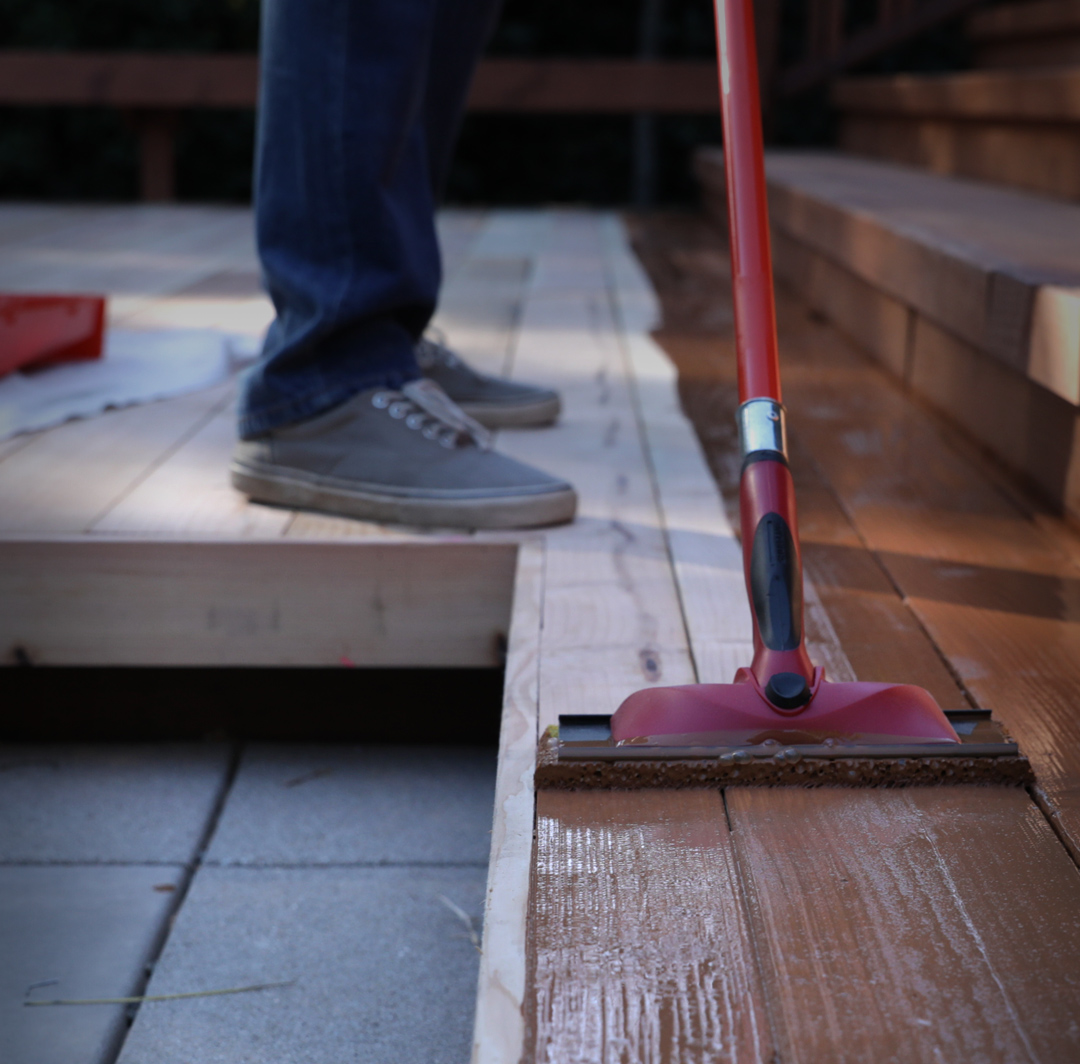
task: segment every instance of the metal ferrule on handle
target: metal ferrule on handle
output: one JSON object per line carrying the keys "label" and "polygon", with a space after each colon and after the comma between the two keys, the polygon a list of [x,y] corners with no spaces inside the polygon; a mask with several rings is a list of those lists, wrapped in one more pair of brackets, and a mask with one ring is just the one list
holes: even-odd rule
{"label": "metal ferrule on handle", "polygon": [[771,399],[759,398],[749,400],[740,406],[737,416],[739,431],[741,460],[745,461],[751,454],[775,454],[787,462],[787,441],[785,411],[783,405]]}

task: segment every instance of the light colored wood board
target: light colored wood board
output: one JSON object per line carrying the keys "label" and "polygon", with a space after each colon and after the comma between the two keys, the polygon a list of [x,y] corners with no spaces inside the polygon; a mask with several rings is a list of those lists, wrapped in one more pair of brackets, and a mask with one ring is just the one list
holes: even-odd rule
{"label": "light colored wood board", "polygon": [[[645,279],[627,263],[630,253],[623,234],[613,234],[610,243],[616,287],[615,297],[624,326],[624,339],[642,429],[691,644],[696,660],[704,662],[709,656],[701,645],[706,641],[739,642],[746,640],[752,628],[745,590],[741,550],[693,430],[680,406],[675,368],[659,346],[642,331],[654,313],[655,298],[641,291]],[[704,682],[717,682],[718,677],[698,677]]]}
{"label": "light colored wood board", "polygon": [[[1036,292],[1031,312],[1031,328],[1027,354],[1026,375],[1048,390],[1064,399],[1075,408],[1080,402],[1080,286],[1066,287],[1043,285]],[[1078,173],[1077,190],[1080,197],[1080,152],[1078,152]]]}
{"label": "light colored wood board", "polygon": [[539,661],[543,606],[544,544],[538,539],[522,545],[518,555],[514,587],[513,611],[509,630],[491,849],[471,1064],[516,1064],[523,1052],[525,1031],[523,1010],[526,990],[526,933],[533,844],[534,810],[533,776],[538,735]]}
{"label": "light colored wood board", "polygon": [[229,466],[236,439],[236,418],[234,406],[230,403],[221,409],[91,526],[90,532],[112,535],[196,535],[220,537],[272,537],[282,534],[290,519],[290,510],[249,503],[245,496],[235,490],[229,481]]}
{"label": "light colored wood board", "polygon": [[[408,533],[396,527],[391,532],[386,526],[369,522],[305,511],[293,512],[283,535],[291,539],[351,539],[364,540],[389,538],[425,540],[432,537],[427,533]],[[456,538],[462,540],[470,538],[459,533]]]}
{"label": "light colored wood board", "polygon": [[486,216],[484,225],[474,244],[470,248],[470,253],[477,258],[510,258],[522,256],[532,258],[542,250],[552,225],[553,212],[545,210],[521,209],[499,209]]}
{"label": "light colored wood board", "polygon": [[[624,337],[643,431],[679,588],[680,598],[700,682],[731,682],[731,648],[743,653],[752,628],[743,571],[742,552],[697,439],[680,405],[675,368],[662,349],[642,331],[655,314],[655,297],[643,290],[648,283],[642,271],[633,267],[624,230],[611,228],[609,241],[616,301],[625,330]],[[809,651],[815,664],[825,665],[829,676],[839,681],[855,678],[826,612],[809,580],[805,592]],[[740,664],[749,664],[750,654]]]}
{"label": "light colored wood board", "polygon": [[140,302],[138,308],[126,315],[114,314],[114,322],[122,321],[124,329],[215,329],[230,333],[260,338],[275,317],[272,305],[266,296],[260,294],[245,298],[227,298],[172,296]]}
{"label": "light colored wood board", "polygon": [[716,639],[711,639],[706,636],[697,638],[693,644],[693,663],[697,683],[732,683],[738,669],[749,665],[754,657],[753,645],[749,638],[734,642],[726,642]]}
{"label": "light colored wood board", "polygon": [[32,433],[26,433],[0,441],[0,462],[19,451],[32,442],[36,434]]}
{"label": "light colored wood board", "polygon": [[250,212],[242,209],[195,207],[127,207],[103,208],[89,216],[83,224],[40,235],[7,252],[0,266],[0,284],[8,291],[101,291],[118,295],[155,295],[190,282],[204,272],[207,262],[216,262],[222,250],[230,251],[245,228],[250,231]]}
{"label": "light colored wood board", "polygon": [[516,547],[496,544],[367,544],[272,541],[124,541],[85,539],[62,541],[0,542],[0,642],[4,660],[14,662],[16,646],[34,663],[100,665],[496,666],[501,662],[500,644],[508,629]]}
{"label": "light colored wood board", "polygon": [[613,647],[549,648],[545,637],[542,643],[540,674],[540,724],[542,730],[558,722],[559,715],[568,714],[612,714],[630,694],[647,687],[689,684],[695,682],[693,662],[685,643],[672,646],[642,646],[631,643]]}
{"label": "light colored wood board", "polygon": [[774,1061],[772,1041],[740,894],[739,875],[719,793],[712,791],[540,792],[538,793],[535,880],[530,917],[530,1046],[525,1059],[536,1064],[576,1061],[604,1064],[632,1061],[677,1061],[681,1064]]}
{"label": "light colored wood board", "polygon": [[[579,490],[581,518],[571,527],[547,533],[546,607],[541,666],[540,710],[543,727],[565,712],[612,712],[624,697],[648,683],[692,683],[693,675],[676,587],[668,558],[607,285],[601,229],[587,216],[556,214],[553,218],[525,305],[513,361],[513,374],[542,379],[545,372],[560,384],[565,412],[558,428],[548,433],[503,433],[499,446],[513,455],[568,477]],[[557,264],[572,261],[576,288],[565,289]]]}
{"label": "light colored wood board", "polygon": [[518,322],[530,264],[527,258],[478,259],[470,257],[460,267],[454,279],[443,286],[439,308],[433,325],[445,334],[448,345],[463,356],[473,368],[498,376],[506,374],[512,336]]}
{"label": "light colored wood board", "polygon": [[101,209],[94,206],[79,206],[33,203],[0,203],[0,244],[10,248],[17,247],[22,243],[35,240],[53,232],[82,224]]}
{"label": "light colored wood board", "polygon": [[201,426],[226,400],[228,384],[174,399],[130,407],[89,419],[74,421],[35,435],[29,443],[0,464],[0,534],[40,533],[53,535],[83,532],[160,461]]}
{"label": "light colored wood board", "polygon": [[546,640],[550,646],[609,646],[628,642],[638,646],[682,643],[685,639],[685,630],[669,562],[659,531],[640,524],[612,526],[608,523],[585,519],[571,528],[548,533]]}
{"label": "light colored wood board", "polygon": [[1076,1058],[1080,1045],[1080,876],[1038,810],[1020,788],[941,787],[888,790],[731,788],[726,793],[738,858],[751,902],[752,924],[780,1040],[778,1056],[792,1062],[981,1060],[1062,1062]]}
{"label": "light colored wood board", "polygon": [[[160,296],[185,288],[228,267],[256,269],[251,211],[247,209],[229,208],[124,206],[97,209],[79,224],[44,234],[9,251],[0,265],[0,284],[9,291],[98,292],[108,295],[108,324],[132,324],[148,327],[172,320],[167,310],[153,307]],[[232,316],[249,331],[262,327],[255,324],[262,313],[257,306]]]}
{"label": "light colored wood board", "polygon": [[443,268],[444,282],[452,278],[457,267],[466,256],[469,248],[482,228],[486,218],[486,211],[480,210],[453,208],[443,208],[436,213],[436,225]]}

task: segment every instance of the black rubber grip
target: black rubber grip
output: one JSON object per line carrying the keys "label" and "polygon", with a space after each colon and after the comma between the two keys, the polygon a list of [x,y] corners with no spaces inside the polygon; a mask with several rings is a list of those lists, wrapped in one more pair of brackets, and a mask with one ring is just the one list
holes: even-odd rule
{"label": "black rubber grip", "polygon": [[801,582],[797,571],[795,546],[789,526],[781,515],[771,512],[761,518],[754,535],[750,569],[752,602],[760,633],[766,648],[779,651],[796,649],[801,641]]}

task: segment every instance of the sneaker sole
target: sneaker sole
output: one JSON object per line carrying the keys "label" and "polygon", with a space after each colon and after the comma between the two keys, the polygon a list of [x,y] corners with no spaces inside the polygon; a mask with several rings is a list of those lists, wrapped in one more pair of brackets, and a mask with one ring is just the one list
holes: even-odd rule
{"label": "sneaker sole", "polygon": [[561,405],[559,397],[552,397],[534,402],[518,404],[476,403],[460,403],[459,405],[464,412],[489,429],[543,427],[553,424],[559,416]]}
{"label": "sneaker sole", "polygon": [[308,509],[380,523],[475,529],[506,529],[538,527],[569,522],[576,513],[577,495],[571,488],[539,494],[489,498],[415,498],[345,488],[323,478],[298,476],[296,470],[268,465],[253,466],[233,461],[230,471],[232,485],[253,500],[293,508]]}

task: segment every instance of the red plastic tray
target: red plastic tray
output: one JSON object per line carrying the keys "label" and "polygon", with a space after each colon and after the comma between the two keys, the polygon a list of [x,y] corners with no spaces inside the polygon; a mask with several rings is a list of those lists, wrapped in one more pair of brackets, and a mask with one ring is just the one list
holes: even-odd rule
{"label": "red plastic tray", "polygon": [[84,295],[50,295],[0,294],[0,376],[21,368],[67,361],[96,359],[102,356],[105,318],[105,297]]}

